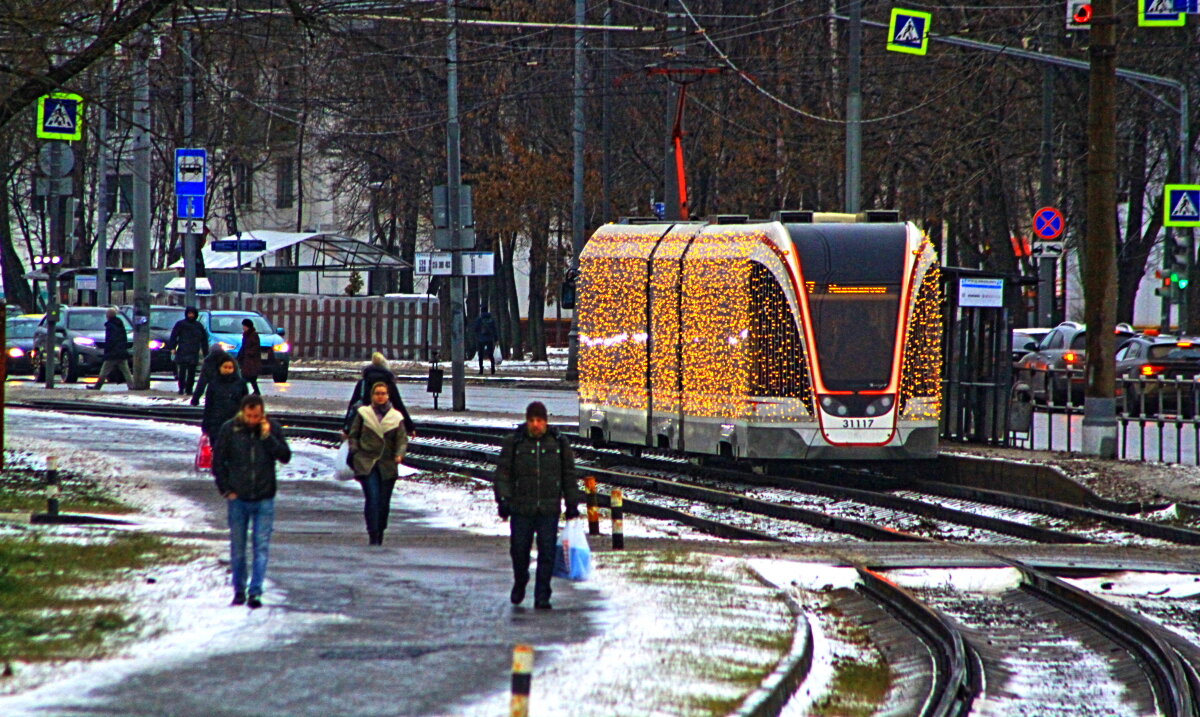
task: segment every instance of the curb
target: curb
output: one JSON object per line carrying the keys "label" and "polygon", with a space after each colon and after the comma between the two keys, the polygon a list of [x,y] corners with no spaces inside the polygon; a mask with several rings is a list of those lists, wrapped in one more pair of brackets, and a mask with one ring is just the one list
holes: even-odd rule
{"label": "curb", "polygon": [[812,627],[801,606],[786,589],[781,588],[768,580],[757,570],[750,566],[751,571],[758,580],[765,585],[779,590],[796,621],[791,650],[776,666],[755,691],[748,695],[739,708],[731,713],[731,717],[776,717],[804,681],[811,667],[813,655]]}

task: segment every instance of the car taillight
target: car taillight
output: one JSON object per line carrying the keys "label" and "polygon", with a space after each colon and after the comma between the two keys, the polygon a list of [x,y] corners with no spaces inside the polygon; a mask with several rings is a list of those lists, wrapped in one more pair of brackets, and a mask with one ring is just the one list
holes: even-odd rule
{"label": "car taillight", "polygon": [[1176,344],[1178,348],[1189,348],[1193,346],[1193,342],[1187,341],[1181,341]]}
{"label": "car taillight", "polygon": [[1144,376],[1153,376],[1162,373],[1165,367],[1152,365],[1145,365],[1141,367],[1141,374]]}
{"label": "car taillight", "polygon": [[1080,359],[1080,355],[1075,352],[1066,352],[1063,356],[1064,361],[1069,364],[1079,363]]}

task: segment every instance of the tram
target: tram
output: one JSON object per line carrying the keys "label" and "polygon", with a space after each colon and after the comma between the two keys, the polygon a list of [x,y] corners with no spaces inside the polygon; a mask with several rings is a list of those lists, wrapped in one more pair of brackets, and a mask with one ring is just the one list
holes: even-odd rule
{"label": "tram", "polygon": [[913,224],[899,221],[894,211],[851,214],[776,212],[769,221],[751,221],[743,216],[671,223],[625,220],[598,228],[579,257],[578,297],[580,432],[597,445],[640,447],[756,461],[918,459],[936,456],[941,405],[942,327],[939,267],[933,243]]}

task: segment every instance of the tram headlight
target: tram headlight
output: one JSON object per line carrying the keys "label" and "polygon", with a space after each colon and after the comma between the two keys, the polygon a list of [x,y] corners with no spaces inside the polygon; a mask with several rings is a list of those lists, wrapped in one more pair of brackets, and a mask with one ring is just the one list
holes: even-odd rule
{"label": "tram headlight", "polygon": [[894,398],[889,395],[878,397],[874,400],[866,407],[865,411],[868,416],[874,416],[887,413],[891,408],[894,402]]}
{"label": "tram headlight", "polygon": [[840,416],[845,416],[849,413],[847,406],[831,396],[825,396],[821,398],[821,404],[824,410],[828,413]]}

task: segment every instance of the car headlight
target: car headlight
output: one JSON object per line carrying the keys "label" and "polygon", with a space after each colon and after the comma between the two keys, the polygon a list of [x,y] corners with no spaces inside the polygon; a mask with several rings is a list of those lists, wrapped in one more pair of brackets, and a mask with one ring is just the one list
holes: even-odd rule
{"label": "car headlight", "polygon": [[221,349],[228,352],[233,350],[236,348],[235,345],[225,342],[221,341],[217,343]]}
{"label": "car headlight", "polygon": [[19,347],[10,347],[7,352],[8,356],[12,358],[21,358],[25,356],[25,352]]}
{"label": "car headlight", "polygon": [[281,342],[273,347],[273,351],[278,352],[290,352],[290,345],[286,342]]}
{"label": "car headlight", "polygon": [[80,346],[94,347],[96,343],[93,339],[87,337],[81,336],[77,336],[72,338],[72,342],[77,345]]}
{"label": "car headlight", "polygon": [[160,340],[153,339],[149,341],[149,348],[152,350],[159,350],[164,348],[166,344]]}

